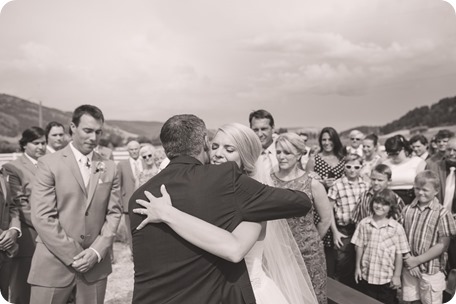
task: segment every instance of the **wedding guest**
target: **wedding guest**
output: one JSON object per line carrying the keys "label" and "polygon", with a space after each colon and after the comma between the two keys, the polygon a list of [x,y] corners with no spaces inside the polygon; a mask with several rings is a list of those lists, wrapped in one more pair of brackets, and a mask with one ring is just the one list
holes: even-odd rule
{"label": "wedding guest", "polygon": [[256,165],[256,170],[259,171],[261,170],[265,172],[264,177],[272,171],[277,171],[278,167],[274,142],[273,138],[274,130],[274,119],[272,115],[268,111],[264,110],[258,110],[250,113],[249,118],[250,128],[256,133],[259,138],[262,145],[262,151]]}
{"label": "wedding guest", "polygon": [[[313,203],[312,210],[306,216],[291,218],[287,220],[295,238],[307,267],[315,293],[320,304],[327,303],[326,289],[327,277],[326,264],[322,240],[329,228],[331,220],[332,209],[325,190],[322,184],[303,170],[299,159],[306,153],[306,147],[299,135],[292,133],[283,133],[277,138],[275,143],[279,170],[271,175],[272,179],[272,185],[279,188],[284,188],[302,191],[307,194]],[[313,215],[315,209],[321,217],[321,221],[315,227]]]}
{"label": "wedding guest", "polygon": [[429,146],[429,152],[430,156],[432,156],[436,153],[438,149],[437,145],[436,138],[437,137],[433,136],[430,141]]}
{"label": "wedding guest", "polygon": [[350,145],[346,147],[346,154],[359,154],[357,155],[363,156],[363,146],[361,143],[364,138],[364,134],[361,131],[357,130],[352,130],[349,135],[350,143]]}
{"label": "wedding guest", "polygon": [[295,132],[299,135],[301,139],[304,143],[305,148],[306,152],[305,154],[301,156],[301,161],[302,168],[305,168],[309,159],[309,155],[310,153],[311,147],[307,146],[308,139],[309,137],[308,133],[304,130],[299,130]]}
{"label": "wedding guest", "polygon": [[28,281],[32,286],[30,303],[66,303],[75,289],[75,303],[94,304],[103,304],[108,277],[112,270],[109,255],[120,219],[121,213],[119,182],[114,161],[104,159],[97,153],[93,151],[101,137],[104,117],[100,109],[91,105],[81,105],[74,111],[70,125],[71,142],[64,149],[40,158],[31,195],[31,216],[32,222],[38,233],[36,249],[34,253]]}
{"label": "wedding guest", "polygon": [[53,153],[61,149],[65,146],[65,132],[64,127],[61,123],[54,121],[52,121],[46,126],[45,131],[45,135],[47,144],[46,149],[47,149],[47,153]]}
{"label": "wedding guest", "polygon": [[166,156],[166,154],[162,146],[158,147],[157,147],[154,152],[154,162],[157,169],[157,173],[159,172],[169,164],[169,160]]}
{"label": "wedding guest", "polygon": [[[318,141],[320,151],[314,157],[309,159],[306,168],[306,172],[315,172],[318,176],[327,190],[333,185],[335,180],[341,177],[344,173],[344,167],[345,163],[342,143],[336,130],[331,127],[326,127],[321,130]],[[329,277],[334,277],[335,269],[335,251],[331,232],[330,229],[323,239],[327,266],[327,272]],[[317,211],[315,214],[315,222],[317,226],[320,219]]]}
{"label": "wedding guest", "polygon": [[411,204],[406,206],[402,213],[404,220],[404,227],[410,247],[411,251],[404,256],[404,262],[405,268],[402,275],[403,284],[402,288],[404,301],[418,303],[442,303],[442,292],[446,288],[444,271],[445,267],[445,251],[447,250],[450,238],[456,236],[456,225],[450,212],[441,205],[437,198],[439,186],[439,179],[436,174],[429,170],[425,170],[417,174],[414,183],[414,187],[416,198]]}
{"label": "wedding guest", "polygon": [[328,190],[328,197],[334,208],[334,216],[331,223],[331,229],[333,236],[336,253],[335,278],[339,281],[353,288],[355,287],[353,275],[355,268],[355,253],[354,246],[350,242],[356,227],[352,220],[353,212],[357,205],[362,193],[367,190],[367,186],[364,182],[359,173],[362,165],[362,157],[357,154],[350,154],[345,157],[345,174],[341,178],[337,179],[332,187]]}
{"label": "wedding guest", "polygon": [[426,165],[426,162],[420,158],[412,155],[412,150],[407,140],[401,135],[395,135],[395,136],[388,138],[385,143],[385,147],[388,158],[382,163],[391,167],[392,176],[389,188],[399,195],[406,205],[410,204],[415,197],[413,187],[414,179],[419,172],[423,171]]}
{"label": "wedding guest", "polygon": [[11,282],[10,286],[11,290],[10,299],[12,303],[30,303],[30,297],[31,287],[27,281],[31,266],[32,257],[34,253],[36,245],[35,241],[37,233],[32,222],[31,213],[31,197],[32,185],[36,177],[38,159],[46,154],[46,145],[45,132],[42,128],[36,127],[31,127],[24,131],[19,142],[23,154],[15,160],[2,166],[7,177],[11,190],[12,198],[18,207],[21,223],[22,236],[17,241],[19,246],[19,250],[17,254],[12,260],[12,265]]}
{"label": "wedding guest", "polygon": [[94,151],[99,154],[100,154],[101,157],[106,160],[114,160],[113,150],[107,147],[107,145],[110,143],[105,139],[100,139],[100,143],[95,147]]}
{"label": "wedding guest", "polygon": [[369,134],[364,138],[362,148],[363,146],[363,165],[361,169],[360,174],[364,181],[368,184],[370,183],[370,175],[373,168],[377,165],[381,163],[382,159],[378,152],[378,136],[375,134]]}
{"label": "wedding guest", "polygon": [[139,184],[141,185],[148,181],[149,179],[158,173],[158,168],[155,163],[154,155],[155,151],[154,147],[150,144],[143,144],[140,149],[139,152],[141,159],[142,157],[143,163],[143,169],[140,173],[139,178]]}
{"label": "wedding guest", "polygon": [[431,162],[436,163],[441,160],[444,156],[446,151],[446,147],[449,140],[449,139],[454,137],[454,133],[447,129],[441,129],[443,130],[439,130],[435,136],[437,148],[434,154],[426,161],[428,164],[433,163]]}
{"label": "wedding guest", "polygon": [[[391,179],[392,174],[391,170],[387,165],[383,164],[379,164],[373,169],[371,173],[370,180],[371,180],[369,189],[362,193],[356,207],[353,212],[352,219],[355,224],[357,224],[363,219],[367,217],[372,215],[371,203],[376,194],[388,188],[389,183]],[[397,213],[392,214],[392,218],[399,222],[402,222],[401,212],[405,206],[404,202],[398,195],[393,192],[396,198],[396,202],[395,202]]]}
{"label": "wedding guest", "polygon": [[423,135],[421,134],[417,134],[410,138],[409,142],[412,148],[415,155],[423,159],[424,160],[430,159],[430,155],[428,151],[428,142],[427,138]]}
{"label": "wedding guest", "polygon": [[120,161],[117,165],[118,176],[119,174],[121,196],[122,212],[121,225],[126,227],[126,240],[131,250],[132,245],[131,241],[132,239],[130,225],[130,218],[128,214],[128,203],[133,193],[140,185],[140,176],[143,169],[143,161],[139,156],[140,144],[136,140],[132,140],[127,143],[127,150],[129,154],[129,159]]}
{"label": "wedding guest", "polygon": [[384,189],[376,193],[372,200],[370,206],[370,215],[362,220],[357,227],[351,241],[355,245],[356,251],[356,257],[355,280],[358,285],[360,290],[371,297],[387,304],[394,304],[398,303],[397,296],[397,289],[401,288],[402,255],[410,251],[404,229],[393,217],[397,212],[397,201],[396,194],[388,189]]}
{"label": "wedding guest", "polygon": [[4,299],[9,300],[9,290],[11,270],[11,260],[18,252],[17,238],[21,236],[19,213],[17,206],[14,200],[12,200],[10,189],[2,170],[0,170],[0,292]]}
{"label": "wedding guest", "polygon": [[[425,168],[432,171],[439,177],[439,184],[437,197],[439,202],[443,205],[445,209],[455,216],[456,212],[456,181],[455,177],[456,159],[456,138],[451,138],[447,144],[445,157],[440,162],[430,164]],[[456,269],[456,239],[452,238],[450,241],[448,252],[448,261],[450,269]]]}

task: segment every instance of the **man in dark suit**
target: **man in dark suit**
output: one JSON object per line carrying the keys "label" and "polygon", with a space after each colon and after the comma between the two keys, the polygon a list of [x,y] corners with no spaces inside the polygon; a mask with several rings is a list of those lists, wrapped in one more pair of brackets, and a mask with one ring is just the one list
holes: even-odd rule
{"label": "man in dark suit", "polygon": [[[434,172],[438,175],[440,182],[438,197],[440,203],[450,209],[454,217],[456,214],[456,190],[455,179],[453,178],[451,182],[454,185],[451,191],[451,184],[447,184],[450,182],[449,177],[452,171],[454,172],[456,165],[456,138],[452,137],[448,142],[446,146],[446,150],[444,158],[436,163],[428,163],[426,168]],[[456,239],[451,239],[448,251],[448,260],[450,269],[456,269]],[[446,188],[450,185],[450,191]]]}
{"label": "man in dark suit", "polygon": [[0,170],[0,292],[4,299],[9,299],[9,289],[11,269],[11,258],[17,254],[18,248],[16,241],[21,232],[20,227],[19,211],[15,203],[12,199],[10,191],[3,174],[2,170]]}
{"label": "man in dark suit", "polygon": [[238,224],[243,221],[260,222],[280,218],[305,215],[311,209],[311,203],[307,195],[301,192],[284,189],[277,189],[263,185],[243,174],[233,161],[219,165],[203,165],[209,162],[207,132],[204,122],[194,115],[177,115],[169,119],[162,127],[160,138],[171,164],[137,190],[130,199],[129,210],[133,239],[133,249],[135,273],[133,304],[165,303],[170,304],[201,303],[210,304],[231,303],[240,304],[256,303],[245,263],[230,263],[192,245],[180,237],[165,224],[151,224],[140,230],[135,230],[144,218],[131,211],[138,206],[136,199],[148,200],[144,194],[145,189],[155,196],[161,196],[160,185],[165,184],[175,207],[229,231],[233,231]]}

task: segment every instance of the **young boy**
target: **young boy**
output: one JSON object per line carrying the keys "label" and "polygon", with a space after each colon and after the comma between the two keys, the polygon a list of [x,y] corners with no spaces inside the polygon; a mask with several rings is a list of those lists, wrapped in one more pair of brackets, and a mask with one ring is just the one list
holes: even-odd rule
{"label": "young boy", "polygon": [[384,189],[375,194],[369,208],[372,214],[360,221],[356,229],[351,242],[356,246],[355,280],[359,285],[359,290],[383,303],[389,304],[393,304],[397,303],[397,288],[401,287],[402,255],[410,251],[404,229],[397,221],[393,219],[393,215],[397,213],[397,196],[392,190]]}
{"label": "young boy", "polygon": [[416,198],[411,204],[405,207],[403,211],[404,227],[411,250],[409,253],[404,256],[404,262],[405,268],[403,272],[403,300],[408,302],[428,304],[435,303],[442,303],[442,292],[445,288],[445,277],[443,271],[446,264],[444,252],[448,249],[450,238],[456,234],[456,225],[452,216],[439,202],[436,197],[439,187],[439,180],[436,174],[428,170],[418,173],[414,182],[414,186]]}
{"label": "young boy", "polygon": [[339,179],[335,181],[333,186],[329,189],[328,194],[330,201],[334,206],[334,215],[331,224],[331,230],[333,234],[334,242],[336,249],[336,257],[335,278],[339,281],[351,287],[355,287],[355,282],[352,275],[355,268],[355,253],[353,244],[349,242],[355,230],[355,224],[351,221],[352,213],[356,206],[360,196],[368,188],[360,175],[360,171],[362,164],[362,157],[356,154],[350,154],[345,159],[345,175]]}
{"label": "young boy", "polygon": [[[378,164],[372,171],[370,177],[370,187],[366,192],[362,193],[355,209],[354,208],[352,219],[355,224],[357,224],[363,219],[368,216],[372,215],[371,202],[374,196],[374,195],[387,188],[392,175],[390,167],[384,164]],[[398,195],[393,192],[396,198],[396,207],[397,212],[391,216],[392,218],[401,223],[401,213],[405,205],[402,199]]]}

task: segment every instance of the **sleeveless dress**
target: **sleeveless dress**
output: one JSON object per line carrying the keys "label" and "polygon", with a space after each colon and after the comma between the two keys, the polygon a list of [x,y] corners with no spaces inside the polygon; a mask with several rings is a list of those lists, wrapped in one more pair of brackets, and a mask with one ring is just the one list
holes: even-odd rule
{"label": "sleeveless dress", "polygon": [[[341,160],[336,166],[332,167],[324,160],[317,154],[315,156],[315,163],[314,172],[318,174],[322,179],[326,178],[330,172],[336,180],[343,176],[344,172],[345,161]],[[323,239],[324,246],[331,248],[333,247],[333,239],[331,230],[329,229],[327,233]],[[320,218],[317,212],[314,212],[314,216],[315,224],[320,223]]]}
{"label": "sleeveless dress", "polygon": [[247,268],[256,300],[256,304],[295,304],[293,303],[289,303],[275,283],[267,276],[263,269],[263,263],[264,241],[257,241],[249,252],[244,257]]}
{"label": "sleeveless dress", "polygon": [[[317,229],[314,223],[314,206],[306,216],[290,218],[287,221],[293,234],[305,263],[319,304],[327,304],[327,292],[326,288],[327,280],[326,262],[323,244]],[[275,187],[302,191],[313,201],[311,186],[312,179],[307,173],[291,181],[283,181],[276,177],[275,174],[270,174]]]}

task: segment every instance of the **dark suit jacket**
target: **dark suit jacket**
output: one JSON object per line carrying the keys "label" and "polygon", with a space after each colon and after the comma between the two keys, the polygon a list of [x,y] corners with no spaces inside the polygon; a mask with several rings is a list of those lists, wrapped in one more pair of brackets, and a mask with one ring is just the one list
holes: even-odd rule
{"label": "dark suit jacket", "polygon": [[7,176],[7,180],[10,186],[12,197],[19,210],[21,225],[22,236],[16,240],[18,241],[19,247],[18,257],[32,257],[35,250],[36,244],[35,240],[37,236],[37,232],[33,226],[31,219],[31,213],[30,198],[33,180],[34,181],[37,168],[35,166],[24,154],[15,160],[9,163],[3,165],[5,175]]}
{"label": "dark suit jacket", "polygon": [[135,179],[130,163],[130,159],[120,161],[117,165],[120,182],[121,192],[121,200],[123,212],[128,213],[128,204],[131,196],[135,190]]}
{"label": "dark suit jacket", "polygon": [[230,263],[200,249],[183,240],[165,224],[148,225],[139,232],[135,229],[144,218],[131,211],[139,206],[135,199],[146,199],[143,192],[147,190],[159,197],[159,186],[165,184],[175,207],[231,232],[241,221],[251,221],[258,222],[280,218],[305,215],[311,209],[311,203],[307,195],[298,191],[268,187],[242,174],[234,161],[219,165],[203,165],[193,157],[181,156],[172,160],[168,166],[136,191],[130,200],[129,208],[132,228],[135,277],[133,304],[165,303],[170,304],[200,303],[211,304],[228,303],[232,304],[255,303],[254,297],[245,263]]}
{"label": "dark suit jacket", "polygon": [[[432,171],[438,175],[440,184],[438,195],[438,197],[439,201],[442,205],[444,201],[444,196],[446,188],[446,180],[448,173],[449,175],[449,170],[446,165],[445,159],[443,159],[437,162],[432,162],[427,164],[426,169]],[[456,187],[455,189],[455,195],[453,196],[452,213],[456,213]]]}

